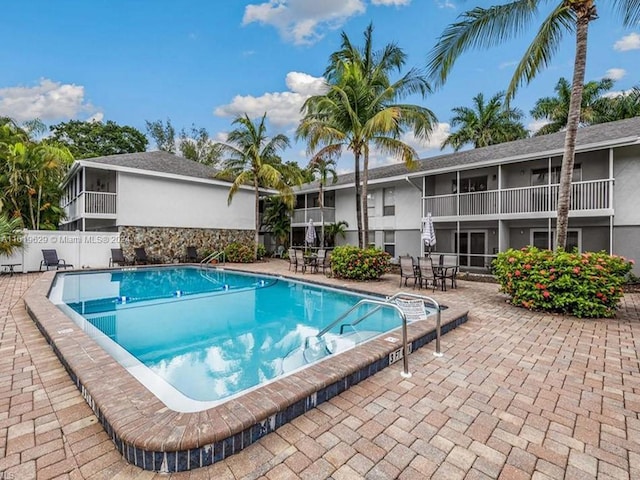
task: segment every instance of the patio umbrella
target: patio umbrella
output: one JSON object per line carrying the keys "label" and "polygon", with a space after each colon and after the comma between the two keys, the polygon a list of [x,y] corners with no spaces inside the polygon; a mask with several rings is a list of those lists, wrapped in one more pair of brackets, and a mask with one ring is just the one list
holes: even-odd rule
{"label": "patio umbrella", "polygon": [[314,245],[317,237],[316,238],[316,233],[312,218],[311,220],[310,218],[309,221],[307,225],[305,237],[305,242],[309,245]]}
{"label": "patio umbrella", "polygon": [[421,237],[425,244],[427,248],[430,254],[432,248],[436,243],[436,238],[435,231],[430,211],[423,223],[422,233]]}

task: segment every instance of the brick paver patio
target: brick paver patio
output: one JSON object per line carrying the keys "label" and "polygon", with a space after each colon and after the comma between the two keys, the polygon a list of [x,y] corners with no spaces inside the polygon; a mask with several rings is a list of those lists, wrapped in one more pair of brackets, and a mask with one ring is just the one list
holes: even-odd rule
{"label": "brick paver patio", "polygon": [[[207,468],[171,475],[156,474],[131,466],[122,459],[82,397],[22,306],[21,296],[39,274],[0,276],[0,479],[96,478],[117,479],[232,479],[249,478],[358,479],[430,478],[439,479],[640,479],[640,366],[638,361],[640,336],[640,294],[626,294],[617,320],[585,320],[535,313],[509,307],[495,285],[460,281],[458,289],[433,294],[442,304],[461,304],[470,309],[469,321],[443,337],[444,358],[434,358],[431,344],[410,355],[411,379],[402,379],[399,364],[386,369],[286,425],[231,458]],[[359,284],[308,274],[304,278],[388,294],[398,291],[398,275],[388,275],[380,282]],[[289,274],[285,261],[276,260],[243,267],[255,271]]]}

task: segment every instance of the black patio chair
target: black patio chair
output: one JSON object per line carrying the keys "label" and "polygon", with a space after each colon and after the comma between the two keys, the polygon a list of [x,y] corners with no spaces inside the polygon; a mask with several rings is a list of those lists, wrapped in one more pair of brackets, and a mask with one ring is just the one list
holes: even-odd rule
{"label": "black patio chair", "polygon": [[134,258],[133,265],[144,265],[156,263],[160,263],[157,259],[148,256],[144,247],[135,247],[134,250]]}
{"label": "black patio chair", "polygon": [[130,264],[131,262],[127,260],[121,248],[111,249],[111,257],[109,261],[109,266],[111,267],[116,265],[123,266]]}
{"label": "black patio chair", "polygon": [[53,249],[42,249],[43,260],[41,260],[39,270],[41,271],[44,266],[48,271],[50,267],[55,267],[57,270],[61,268],[73,268],[73,265],[68,263],[63,259],[58,258],[57,250]]}

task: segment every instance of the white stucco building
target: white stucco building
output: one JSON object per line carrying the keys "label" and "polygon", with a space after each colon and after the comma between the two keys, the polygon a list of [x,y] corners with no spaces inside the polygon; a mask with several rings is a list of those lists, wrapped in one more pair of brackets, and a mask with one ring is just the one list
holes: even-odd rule
{"label": "white stucco building", "polygon": [[[458,254],[461,265],[470,269],[486,270],[495,254],[510,247],[519,248],[531,244],[544,248],[553,248],[559,177],[565,134],[561,132],[502,144],[423,159],[413,171],[398,163],[369,171],[369,218],[370,242],[396,256],[407,254],[419,257],[423,252],[419,231],[427,213],[431,213],[436,231],[436,252]],[[640,260],[640,212],[636,200],[640,179],[640,117],[587,127],[579,129],[574,170],[568,240],[568,246],[584,251],[604,250]],[[347,238],[338,242],[357,244],[354,184],[354,174],[341,175],[337,183],[325,186],[325,224],[343,220],[349,223]],[[297,208],[294,214],[294,243],[299,242],[306,222],[310,218],[319,224],[318,184],[309,184],[300,189]]]}

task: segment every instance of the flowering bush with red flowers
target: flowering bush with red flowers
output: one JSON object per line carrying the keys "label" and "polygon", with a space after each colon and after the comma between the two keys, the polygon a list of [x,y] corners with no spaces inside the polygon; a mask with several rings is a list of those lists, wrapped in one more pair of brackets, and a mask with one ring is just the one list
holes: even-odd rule
{"label": "flowering bush with red flowers", "polygon": [[391,256],[387,253],[378,249],[374,248],[361,249],[354,246],[347,245],[337,247],[332,251],[331,258],[331,266],[333,274],[337,277],[358,280],[374,280],[378,279],[389,270]]}
{"label": "flowering bush with red flowers", "polygon": [[520,250],[511,249],[499,254],[493,264],[493,269],[502,291],[510,296],[512,304],[532,310],[540,310],[570,314],[580,317],[590,317],[597,318],[614,316],[623,293],[622,288],[634,262],[602,251],[584,253],[543,250],[533,247],[526,247]]}

